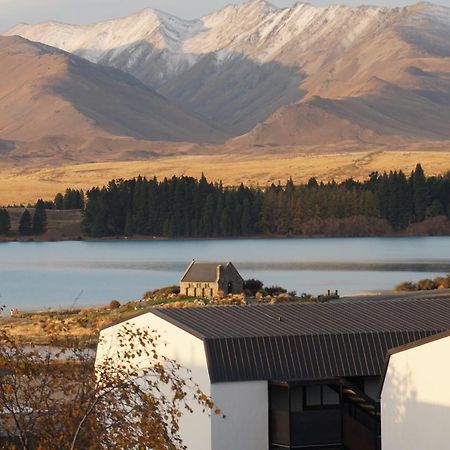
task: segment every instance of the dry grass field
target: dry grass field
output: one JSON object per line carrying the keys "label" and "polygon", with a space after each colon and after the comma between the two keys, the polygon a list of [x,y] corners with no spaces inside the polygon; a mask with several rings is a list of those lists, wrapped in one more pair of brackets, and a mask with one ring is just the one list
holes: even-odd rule
{"label": "dry grass field", "polygon": [[[42,235],[37,237],[33,236],[33,240],[54,240],[75,239],[82,236],[81,224],[82,218],[81,210],[47,210],[47,231]],[[11,238],[16,238],[19,225],[20,218],[25,208],[7,208],[11,219]],[[30,213],[33,213],[33,209],[29,208]]]}
{"label": "dry grass field", "polygon": [[188,175],[198,177],[203,173],[211,180],[222,181],[227,185],[238,185],[241,181],[246,184],[264,186],[274,182],[283,181],[292,176],[295,182],[303,182],[312,177],[325,181],[334,179],[338,181],[351,177],[359,179],[366,178],[372,171],[386,171],[398,169],[410,172],[419,161],[429,175],[442,173],[450,170],[450,151],[390,151],[378,150],[362,152],[333,152],[317,154],[292,152],[281,153],[276,155],[268,154],[262,150],[260,154],[254,152],[248,153],[201,155],[162,157],[150,160],[80,164],[46,168],[22,168],[18,166],[11,166],[0,169],[0,178],[2,182],[0,189],[0,204],[6,205],[32,202],[39,198],[52,199],[56,193],[64,191],[67,187],[86,189],[98,185],[102,185],[114,178],[131,178],[140,175],[159,178],[177,175]]}

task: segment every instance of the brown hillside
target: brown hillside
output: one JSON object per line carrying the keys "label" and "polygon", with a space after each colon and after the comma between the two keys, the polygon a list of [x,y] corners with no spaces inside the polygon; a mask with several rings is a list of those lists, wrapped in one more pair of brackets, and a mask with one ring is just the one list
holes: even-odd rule
{"label": "brown hillside", "polygon": [[198,118],[188,114],[129,75],[115,69],[94,64],[78,57],[42,44],[34,43],[18,37],[0,37],[0,139],[21,145],[27,142],[53,141],[53,146],[81,149],[86,141],[116,138],[128,140],[128,149],[133,150],[132,140],[194,142],[216,141],[224,138],[224,134],[208,125]]}

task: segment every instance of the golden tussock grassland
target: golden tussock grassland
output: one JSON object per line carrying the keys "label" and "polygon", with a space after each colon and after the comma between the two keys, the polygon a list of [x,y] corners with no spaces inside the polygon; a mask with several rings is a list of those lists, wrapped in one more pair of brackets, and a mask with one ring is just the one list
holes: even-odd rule
{"label": "golden tussock grassland", "polygon": [[0,176],[2,183],[0,190],[0,205],[33,203],[37,198],[52,199],[57,192],[61,192],[68,188],[87,189],[97,185],[102,185],[115,178],[131,178],[139,175],[159,178],[186,175],[197,177],[204,173],[209,180],[220,181],[227,185],[237,185],[241,183],[263,186],[293,177],[294,182],[303,182],[313,177],[323,181],[335,180],[339,181],[347,178],[364,179],[373,171],[402,170],[409,173],[419,161],[428,175],[438,174],[450,170],[450,152],[442,151],[373,151],[369,152],[359,152],[316,154],[300,154],[288,153],[273,155],[262,153],[258,155],[245,153],[228,155],[224,154],[164,157],[141,161],[107,162],[91,163],[45,168],[30,168],[24,169],[19,166],[0,168]]}

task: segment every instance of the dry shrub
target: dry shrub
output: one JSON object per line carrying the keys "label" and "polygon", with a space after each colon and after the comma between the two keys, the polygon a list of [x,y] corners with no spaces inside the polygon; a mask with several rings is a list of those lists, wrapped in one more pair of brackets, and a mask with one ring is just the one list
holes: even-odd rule
{"label": "dry shrub", "polygon": [[428,218],[421,222],[410,224],[405,233],[405,234],[413,236],[448,236],[450,233],[450,219],[444,216],[438,216],[436,217]]}
{"label": "dry shrub", "polygon": [[437,289],[450,289],[450,275],[448,275],[444,277],[438,277],[434,279],[435,284]]}
{"label": "dry shrub", "polygon": [[294,301],[292,297],[286,293],[282,293],[275,296],[270,299],[269,303],[272,304],[289,303]]}
{"label": "dry shrub", "polygon": [[278,296],[278,295],[287,293],[287,290],[280,286],[276,285],[273,286],[264,288],[266,289],[264,290],[266,291],[268,295],[273,296]]}
{"label": "dry shrub", "polygon": [[406,291],[413,291],[417,290],[417,287],[415,283],[409,282],[402,282],[395,287],[395,291],[401,292]]}
{"label": "dry shrub", "polygon": [[400,292],[403,291],[413,291],[420,290],[418,291],[441,289],[450,289],[450,275],[446,275],[448,276],[436,277],[434,280],[430,279],[423,279],[417,282],[417,284],[410,282],[403,282],[396,286],[395,290]]}
{"label": "dry shrub", "polygon": [[153,290],[148,291],[143,294],[143,300],[146,300],[156,298],[174,298],[174,296],[179,296],[180,292],[180,290],[179,286],[175,285],[171,286],[169,286]]}
{"label": "dry shrub", "polygon": [[209,304],[223,306],[242,305],[246,305],[247,303],[244,295],[240,295],[238,294],[219,299],[213,299]]}
{"label": "dry shrub", "polygon": [[177,308],[187,308],[202,307],[207,305],[202,301],[200,300],[195,300],[191,302],[182,301],[167,303],[160,306],[162,308],[168,309]]}
{"label": "dry shrub", "polygon": [[417,286],[418,290],[432,290],[436,289],[436,285],[434,281],[430,279],[424,279],[419,281],[418,280]]}
{"label": "dry shrub", "polygon": [[112,310],[119,309],[121,305],[119,301],[115,300],[112,300],[109,304],[109,309]]}

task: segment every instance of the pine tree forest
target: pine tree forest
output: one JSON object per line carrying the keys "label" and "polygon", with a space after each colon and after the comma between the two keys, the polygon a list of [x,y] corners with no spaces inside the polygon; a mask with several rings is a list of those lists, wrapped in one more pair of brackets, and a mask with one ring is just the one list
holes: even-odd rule
{"label": "pine tree forest", "polygon": [[380,174],[372,173],[363,183],[352,179],[341,182],[318,183],[315,179],[310,179],[308,183],[296,185],[292,180],[264,188],[240,186],[233,188],[210,182],[203,175],[199,180],[189,177],[177,177],[161,180],[140,177],[130,180],[113,180],[106,187],[90,189],[86,194],[84,225],[86,233],[93,237],[121,235],[138,235],[160,237],[221,237],[267,235],[309,235],[317,233],[326,233],[326,228],[330,223],[353,230],[353,235],[373,235],[385,233],[387,226],[396,231],[404,230],[411,224],[421,222],[427,218],[439,216],[450,216],[450,172],[440,176],[426,177],[421,166],[417,165],[416,169],[408,176],[400,171]]}

